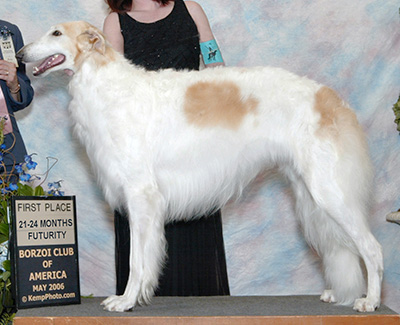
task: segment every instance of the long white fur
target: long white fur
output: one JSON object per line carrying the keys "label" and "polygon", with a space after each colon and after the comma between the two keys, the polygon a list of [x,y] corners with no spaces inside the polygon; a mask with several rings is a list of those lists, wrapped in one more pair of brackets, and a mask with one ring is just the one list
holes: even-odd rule
{"label": "long white fur", "polygon": [[[327,286],[321,297],[323,301],[354,305],[354,309],[360,311],[374,311],[380,304],[381,285],[383,270],[381,247],[370,232],[366,219],[371,195],[372,181],[372,170],[365,139],[360,127],[348,113],[338,113],[333,124],[324,127],[322,113],[315,108],[317,94],[324,86],[275,67],[206,69],[200,72],[178,72],[171,70],[148,72],[131,64],[111,48],[100,31],[85,22],[73,22],[55,26],[39,40],[23,48],[19,54],[27,62],[37,61],[59,52],[66,57],[65,62],[45,72],[66,69],[74,73],[68,88],[72,97],[69,108],[74,124],[75,132],[84,145],[106,199],[113,209],[123,208],[128,210],[132,241],[129,279],[125,293],[121,296],[111,296],[103,302],[105,309],[112,311],[125,311],[137,305],[149,302],[157,285],[165,253],[164,222],[203,214],[213,208],[222,206],[232,197],[240,194],[242,190],[262,169],[277,165],[291,181],[296,198],[296,209],[307,240],[322,258]],[[184,101],[188,87],[199,82],[214,83],[233,82],[240,90],[242,99],[255,98],[258,104],[256,110],[245,115],[238,127],[227,127],[223,123],[201,126],[187,119],[184,109]],[[361,299],[365,285],[360,260],[364,262],[368,276],[367,296]]]}

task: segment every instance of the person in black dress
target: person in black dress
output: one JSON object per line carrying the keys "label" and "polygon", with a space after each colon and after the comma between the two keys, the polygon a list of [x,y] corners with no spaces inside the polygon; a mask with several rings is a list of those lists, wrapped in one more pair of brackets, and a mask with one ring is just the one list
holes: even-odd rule
{"label": "person in black dress", "polygon": [[[224,65],[223,60],[213,35],[207,18],[200,5],[192,1],[174,0],[106,0],[112,12],[104,20],[104,32],[112,46],[134,64],[142,66],[148,70],[155,70],[168,68],[198,70],[200,65],[200,52],[205,67]],[[156,294],[160,296],[196,296],[229,295],[229,290],[222,231],[221,214],[219,210],[214,213],[189,222],[174,222],[165,226],[165,233],[168,245],[167,258]],[[123,294],[129,276],[129,262],[130,240],[128,219],[123,211],[115,211],[116,261],[117,294]]]}

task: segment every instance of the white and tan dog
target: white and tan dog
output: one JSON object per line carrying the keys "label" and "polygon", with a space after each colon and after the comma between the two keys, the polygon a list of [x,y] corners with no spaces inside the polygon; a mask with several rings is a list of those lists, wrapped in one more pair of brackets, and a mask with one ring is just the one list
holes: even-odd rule
{"label": "white and tan dog", "polygon": [[[150,72],[131,64],[121,55],[112,49],[99,30],[84,22],[73,22],[54,26],[45,36],[21,49],[19,55],[26,63],[45,59],[34,71],[34,75],[44,75],[52,71],[64,69],[73,75],[68,88],[72,97],[69,107],[76,134],[85,146],[107,201],[113,209],[124,208],[128,211],[131,236],[130,276],[125,293],[121,296],[111,296],[103,302],[106,310],[123,311],[150,301],[156,287],[165,255],[164,222],[202,214],[213,208],[222,206],[232,197],[239,194],[261,171],[270,166],[277,166],[291,180],[297,201],[296,209],[307,240],[322,258],[327,286],[321,297],[322,301],[353,305],[357,311],[374,311],[380,304],[381,285],[383,269],[381,247],[371,233],[366,219],[370,200],[373,175],[365,137],[353,111],[330,89],[306,78],[300,77],[281,69],[269,67],[246,68],[222,68],[177,72],[173,70]],[[368,276],[367,296],[362,298],[365,288],[360,258],[365,264]]]}

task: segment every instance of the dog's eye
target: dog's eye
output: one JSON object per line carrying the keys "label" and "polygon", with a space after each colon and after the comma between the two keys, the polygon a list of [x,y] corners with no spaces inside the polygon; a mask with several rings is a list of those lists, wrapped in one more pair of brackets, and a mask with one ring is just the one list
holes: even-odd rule
{"label": "dog's eye", "polygon": [[62,34],[60,31],[56,30],[55,30],[52,35],[55,36],[61,36]]}

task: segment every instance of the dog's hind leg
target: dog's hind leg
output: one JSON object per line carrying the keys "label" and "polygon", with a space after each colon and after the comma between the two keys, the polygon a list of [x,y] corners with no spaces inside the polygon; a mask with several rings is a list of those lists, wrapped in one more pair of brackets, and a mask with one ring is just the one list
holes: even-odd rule
{"label": "dog's hind leg", "polygon": [[[354,303],[354,309],[363,312],[370,312],[379,307],[380,303],[381,285],[383,270],[383,259],[380,245],[371,233],[367,225],[362,222],[347,224],[346,221],[339,223],[344,220],[341,218],[332,220],[332,226],[337,228],[338,233],[325,248],[326,250],[321,253],[324,265],[326,280],[333,290],[332,291],[326,290],[320,298],[324,301],[338,302],[340,304],[348,305]],[[366,298],[360,298],[360,294],[364,289],[364,283],[363,276],[360,264],[360,258],[363,260],[366,267],[368,279],[367,282],[368,286]],[[349,211],[348,215],[357,213],[353,211]]]}
{"label": "dog's hind leg", "polygon": [[[331,285],[335,285],[332,297],[344,304],[349,303],[358,293],[360,286],[360,280],[355,282],[345,281],[344,278],[349,276],[350,270],[350,279],[359,276],[360,272],[357,263],[357,254],[363,260],[366,267],[368,279],[367,297],[354,300],[354,309],[358,311],[374,311],[380,304],[381,285],[383,270],[383,260],[381,247],[372,234],[367,223],[366,216],[370,198],[369,190],[372,185],[372,176],[368,157],[356,152],[357,148],[353,149],[354,154],[348,154],[347,159],[339,159],[328,146],[324,148],[320,147],[315,149],[313,160],[308,161],[307,168],[308,173],[303,178],[310,194],[316,205],[323,213],[319,214],[320,218],[313,217],[312,222],[315,230],[317,243],[313,246],[320,246],[319,250],[327,269],[335,263],[335,267],[328,272],[327,277]],[[326,300],[329,290],[321,297]],[[344,266],[349,262],[349,270]],[[343,279],[339,276],[343,269]]]}
{"label": "dog's hind leg", "polygon": [[155,186],[150,185],[139,190],[134,188],[126,189],[127,193],[127,209],[129,220],[131,241],[130,258],[130,271],[127,285],[124,294],[120,296],[113,295],[108,298],[102,303],[106,310],[123,312],[132,308],[137,304],[141,304],[148,303],[153,295],[158,282],[158,278],[165,255],[164,219],[165,201]]}
{"label": "dog's hind leg", "polygon": [[296,212],[300,220],[306,240],[317,252],[323,261],[324,272],[327,288],[321,296],[321,300],[325,302],[338,302],[342,304],[349,304],[353,303],[355,299],[361,297],[364,286],[363,276],[360,265],[359,256],[355,254],[336,237],[340,236],[343,237],[343,232],[327,213],[317,205],[308,188],[301,177],[291,169],[287,168],[284,172],[290,180],[293,188],[296,199]]}

